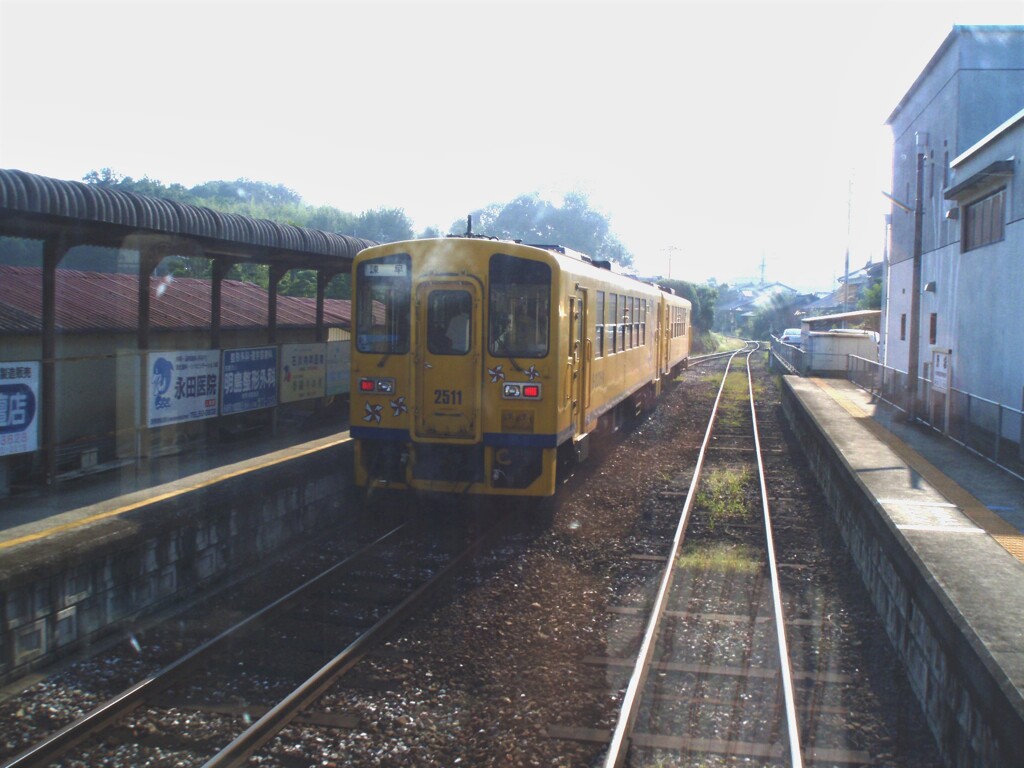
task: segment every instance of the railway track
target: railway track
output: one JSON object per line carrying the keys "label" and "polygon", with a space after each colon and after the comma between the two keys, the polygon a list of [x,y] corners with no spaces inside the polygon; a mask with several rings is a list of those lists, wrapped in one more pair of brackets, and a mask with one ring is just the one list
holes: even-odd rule
{"label": "railway track", "polygon": [[[458,552],[447,552],[410,522],[400,524],[361,549],[278,598],[4,763],[4,768],[47,765],[66,757],[76,765],[133,764],[144,761],[147,727],[126,721],[143,711],[141,721],[167,718],[155,713],[168,711],[185,713],[169,720],[182,728],[176,733],[162,730],[149,746],[166,753],[186,753],[192,756],[216,752],[202,764],[210,766],[239,765],[290,722],[402,622],[416,611],[499,531],[504,518],[499,517]],[[217,734],[224,733],[224,720],[249,726],[220,748],[207,732],[206,721],[217,722]],[[202,720],[201,738],[186,732]]]}
{"label": "railway track", "polygon": [[[642,748],[683,753],[710,752],[754,758],[785,758],[795,768],[803,765],[778,577],[756,417],[749,359],[757,347],[730,357],[711,415],[679,520],[604,764],[609,767],[625,765],[630,749]],[[748,519],[744,500],[731,498],[751,473],[758,478],[761,491],[764,540],[761,549],[768,568],[760,568],[750,543],[723,532],[731,518]],[[699,611],[686,610],[685,603],[693,601],[683,583],[673,590],[677,575],[700,570],[703,559],[738,558],[745,565],[723,571],[718,584],[705,584]],[[742,724],[754,721],[764,725],[763,717],[752,717],[751,707],[765,707],[768,692],[748,697],[751,679],[778,681],[783,696],[769,707],[785,715],[781,723],[769,723],[769,733],[748,734]],[[740,669],[727,658],[717,663],[704,652],[694,658],[693,636],[682,637],[690,617],[712,624],[713,654],[731,645],[747,663]],[[727,396],[731,365],[736,355],[745,359],[746,399]],[[703,523],[709,534],[701,544],[683,546],[698,499],[702,500]],[[664,695],[663,679],[670,673],[687,675],[691,688],[689,696]],[[758,620],[770,611],[767,619],[776,626],[775,648],[769,651]],[[776,661],[772,667],[754,667],[749,659],[771,655]],[[696,724],[710,720],[716,724],[708,735],[693,735]],[[741,594],[740,605],[755,606],[755,610],[736,615],[737,593]],[[716,678],[738,678],[739,682],[717,687]],[[781,730],[787,735],[786,746],[780,750],[776,738]],[[763,594],[767,578],[770,600]],[[737,461],[738,453],[750,460]],[[727,717],[721,717],[725,700]]]}
{"label": "railway track", "polygon": [[[857,736],[843,730],[842,719],[848,710],[826,703],[838,697],[834,690],[854,686],[855,678],[821,661],[822,642],[829,632],[806,606],[804,586],[779,576],[782,571],[802,577],[801,546],[792,540],[794,519],[785,520],[786,552],[782,563],[778,555],[769,500],[774,495],[763,457],[784,454],[775,433],[766,449],[760,437],[751,359],[754,349],[730,355],[689,483],[667,553],[639,558],[665,564],[655,586],[640,603],[613,608],[623,626],[644,620],[644,630],[618,646],[634,653],[587,658],[588,663],[607,670],[609,678],[629,672],[611,737],[603,728],[552,726],[547,731],[551,737],[608,743],[601,763],[606,767],[626,765],[739,765],[802,766],[806,764],[875,765],[868,751],[855,748]],[[789,633],[797,634],[801,665],[793,669]],[[734,359],[743,360],[745,371],[730,372]],[[800,736],[805,727],[812,736],[809,742]]]}
{"label": "railway track", "polygon": [[[83,743],[57,762],[62,766],[238,764],[250,750],[261,765],[285,768],[310,765],[600,765],[605,759],[667,555],[691,481],[712,403],[722,384],[724,360],[710,360],[689,370],[665,395],[654,414],[620,433],[616,446],[603,447],[564,484],[550,516],[521,509],[513,525],[414,621],[406,622],[338,681],[307,682],[382,615],[375,599],[347,601],[338,590],[279,615],[280,637],[261,630],[254,644],[236,643],[234,661],[202,663],[201,673],[153,695],[100,738]],[[674,575],[648,675],[627,744],[625,763],[636,765],[788,765],[787,737],[765,554],[759,554],[761,494],[754,470],[747,470],[741,516],[710,519],[699,487],[680,556],[684,561],[696,550],[739,549],[759,570],[688,564]],[[858,598],[834,532],[829,532],[822,501],[776,417],[774,387],[761,362],[754,366],[759,423],[770,425],[762,446],[783,597],[801,749],[806,765],[828,755],[833,765],[865,764],[925,768],[937,760],[926,731],[912,715],[912,702],[867,599]],[[722,412],[706,448],[701,482],[747,463],[754,451],[744,377],[726,376]],[[375,584],[394,606],[446,562],[417,556],[411,542],[402,555],[380,558],[357,569],[366,595]],[[319,697],[298,714],[288,704],[257,728],[255,724],[301,687]],[[428,539],[444,519],[436,517],[411,536]],[[0,703],[0,719],[9,718],[28,704]],[[732,400],[740,394],[747,417],[732,413]],[[240,678],[255,682],[255,693],[239,693]],[[192,733],[192,744],[184,744],[174,720]],[[248,745],[225,746],[249,730]],[[463,541],[468,533],[448,530],[447,538]],[[451,555],[458,549],[454,540],[439,548]],[[54,686],[95,685],[82,679]],[[270,734],[291,717],[290,724],[275,737]],[[322,640],[335,640],[329,653]]]}

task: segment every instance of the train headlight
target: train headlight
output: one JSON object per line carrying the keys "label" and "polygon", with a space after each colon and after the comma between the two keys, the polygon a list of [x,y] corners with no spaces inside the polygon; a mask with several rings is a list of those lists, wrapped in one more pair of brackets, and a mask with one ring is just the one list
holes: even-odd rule
{"label": "train headlight", "polygon": [[541,384],[537,383],[513,382],[506,382],[502,388],[502,397],[505,399],[540,399],[542,392]]}
{"label": "train headlight", "polygon": [[393,394],[395,390],[395,378],[361,378],[358,383],[358,388],[361,393],[368,393]]}

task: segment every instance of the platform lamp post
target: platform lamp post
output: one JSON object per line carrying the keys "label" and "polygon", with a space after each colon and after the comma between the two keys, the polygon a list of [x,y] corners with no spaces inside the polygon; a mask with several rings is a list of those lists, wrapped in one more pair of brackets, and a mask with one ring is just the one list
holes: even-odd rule
{"label": "platform lamp post", "polygon": [[907,422],[912,422],[916,419],[920,348],[920,294],[921,290],[923,218],[923,176],[925,157],[924,152],[917,152],[915,198],[913,209],[884,191],[884,195],[903,210],[914,213],[914,234],[912,258],[912,290],[911,295],[908,362],[908,379],[907,383],[908,395]]}

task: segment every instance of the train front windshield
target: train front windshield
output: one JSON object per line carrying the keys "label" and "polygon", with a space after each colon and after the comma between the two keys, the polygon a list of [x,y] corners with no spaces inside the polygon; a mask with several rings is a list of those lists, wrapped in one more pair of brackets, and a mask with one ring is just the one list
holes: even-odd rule
{"label": "train front windshield", "polygon": [[489,350],[492,355],[518,357],[545,357],[549,350],[549,320],[551,308],[551,267],[544,263],[496,253],[491,258],[489,270]]}
{"label": "train front windshield", "polygon": [[356,320],[356,341],[358,351],[366,353],[403,354],[409,352],[410,344],[411,264],[409,255],[399,254],[366,261],[359,265],[357,273],[357,298],[358,316]]}

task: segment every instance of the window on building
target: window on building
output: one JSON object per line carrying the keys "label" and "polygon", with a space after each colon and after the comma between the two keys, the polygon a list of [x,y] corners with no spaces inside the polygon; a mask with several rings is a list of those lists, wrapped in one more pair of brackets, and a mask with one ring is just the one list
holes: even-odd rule
{"label": "window on building", "polygon": [[900,319],[900,340],[905,342],[907,335],[907,318],[906,314],[901,314]]}
{"label": "window on building", "polygon": [[962,239],[962,251],[968,251],[985,245],[1004,240],[1004,232],[1006,188],[1003,188],[987,196],[965,206],[963,210]]}
{"label": "window on building", "polygon": [[933,345],[937,343],[937,313],[930,313],[929,338],[929,343]]}

